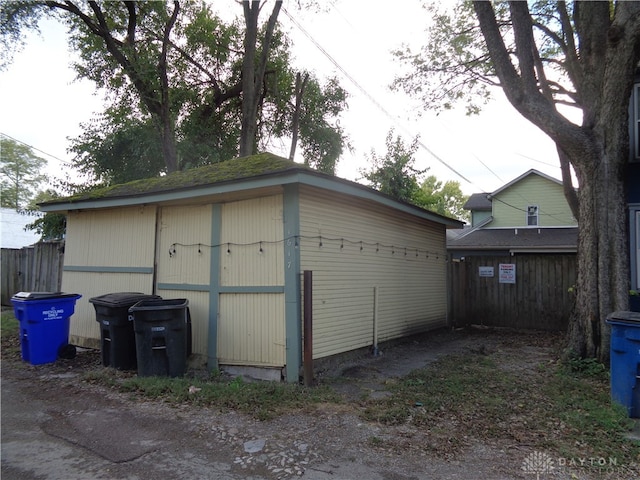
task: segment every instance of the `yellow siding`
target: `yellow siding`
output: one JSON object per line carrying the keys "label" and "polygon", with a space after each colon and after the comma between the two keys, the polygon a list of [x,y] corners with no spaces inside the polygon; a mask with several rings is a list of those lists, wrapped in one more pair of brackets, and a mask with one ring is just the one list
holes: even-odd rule
{"label": "yellow siding", "polygon": [[212,209],[211,205],[196,206],[163,207],[160,213],[158,251],[158,262],[157,283],[209,285],[210,280],[211,246],[211,235]]}
{"label": "yellow siding", "polygon": [[562,186],[536,174],[531,174],[498,194],[492,200],[493,219],[489,227],[522,227],[527,226],[527,205],[537,205],[539,212],[538,226],[546,227],[561,226],[572,226],[577,225],[564,195]]}
{"label": "yellow siding", "polygon": [[[207,356],[209,317],[209,294],[211,255],[213,251],[211,247],[212,205],[193,205],[191,206],[180,206],[162,207],[160,212],[157,269],[157,284],[186,285],[185,290],[158,289],[157,293],[165,299],[180,298],[188,298],[192,324],[193,354]],[[204,290],[201,291],[190,290],[195,286]]]}
{"label": "yellow siding", "polygon": [[[273,195],[259,198],[227,203],[222,205],[221,213],[220,284],[222,288],[255,287],[257,291],[264,287],[284,287],[283,246],[282,242],[283,228],[283,216],[282,195]],[[247,292],[221,293],[219,299],[218,336],[218,357],[221,364],[280,366],[285,365],[284,314],[284,293]]]}
{"label": "yellow siding", "polygon": [[[155,229],[155,207],[132,207],[127,208],[74,212],[68,213],[65,255],[64,263],[66,268],[78,267],[88,269],[98,270],[103,267],[119,267],[124,269],[141,267],[153,268]],[[152,290],[153,277],[152,273],[135,273],[80,271],[71,271],[66,270],[63,274],[62,288],[64,292],[78,293],[84,296],[76,303],[76,311],[70,321],[70,335],[72,343],[79,345],[95,346],[99,345],[100,333],[93,305],[88,302],[90,298],[109,293],[130,291],[150,294]]]}
{"label": "yellow siding", "polygon": [[443,226],[383,207],[373,207],[366,203],[335,194],[330,197],[318,190],[305,188],[301,190],[300,222],[301,226],[301,269],[313,271],[313,337],[314,359],[373,344],[374,287],[378,287],[378,342],[446,325],[446,250]]}
{"label": "yellow siding", "polygon": [[267,366],[283,366],[285,362],[285,335],[284,296],[280,294],[268,294],[264,293],[248,294],[231,294],[220,294],[220,310],[218,322],[218,356],[220,363],[225,364]]}
{"label": "yellow siding", "polygon": [[282,286],[284,282],[283,253],[282,238],[283,232],[282,195],[275,195],[260,198],[229,203],[222,205],[220,280],[221,286]]}
{"label": "yellow siding", "polygon": [[70,321],[70,339],[72,344],[91,347],[99,347],[100,331],[93,304],[89,303],[89,299],[95,297],[109,293],[128,291],[150,294],[152,290],[152,275],[138,274],[114,273],[76,272],[64,272],[63,279],[63,292],[78,293],[84,295],[76,304],[75,312]]}
{"label": "yellow siding", "polygon": [[132,207],[115,209],[69,212],[67,219],[67,229],[65,255],[65,265],[82,266],[137,267],[153,267],[155,228],[155,207]]}

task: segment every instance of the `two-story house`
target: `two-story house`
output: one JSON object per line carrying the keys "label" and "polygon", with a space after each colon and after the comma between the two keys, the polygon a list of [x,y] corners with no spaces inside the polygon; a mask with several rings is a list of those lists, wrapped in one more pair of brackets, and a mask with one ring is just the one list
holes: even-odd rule
{"label": "two-story house", "polygon": [[453,259],[459,259],[472,255],[512,255],[520,253],[575,253],[577,249],[577,223],[565,198],[561,181],[536,170],[532,169],[491,193],[477,193],[472,195],[463,207],[471,212],[471,226],[463,230],[459,235],[450,237],[447,243],[447,247]]}

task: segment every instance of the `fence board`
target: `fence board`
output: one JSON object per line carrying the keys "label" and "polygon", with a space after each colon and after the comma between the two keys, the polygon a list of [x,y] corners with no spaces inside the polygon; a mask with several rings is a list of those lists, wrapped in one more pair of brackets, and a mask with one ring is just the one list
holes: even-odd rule
{"label": "fence board", "polygon": [[[454,327],[472,324],[523,329],[556,330],[566,330],[573,305],[573,296],[568,290],[576,282],[576,254],[527,254],[512,256],[468,256],[461,262],[450,262],[450,317]],[[499,267],[501,263],[516,264],[516,284],[499,283]],[[480,266],[494,268],[494,277],[479,277]]]}
{"label": "fence board", "polygon": [[1,305],[11,305],[10,300],[15,293],[21,291],[60,291],[61,287],[63,263],[64,259],[64,242],[41,242],[34,245],[20,249],[1,249],[0,257],[1,271]]}

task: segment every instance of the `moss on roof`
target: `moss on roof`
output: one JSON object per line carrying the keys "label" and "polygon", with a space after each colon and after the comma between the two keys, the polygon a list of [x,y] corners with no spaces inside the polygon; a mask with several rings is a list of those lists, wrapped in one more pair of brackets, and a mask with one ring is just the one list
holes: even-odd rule
{"label": "moss on roof", "polygon": [[293,170],[304,170],[313,171],[309,167],[269,153],[263,153],[243,158],[237,158],[202,167],[172,173],[165,176],[139,180],[117,185],[101,188],[64,198],[59,198],[46,204],[131,196],[185,189],[246,179]]}

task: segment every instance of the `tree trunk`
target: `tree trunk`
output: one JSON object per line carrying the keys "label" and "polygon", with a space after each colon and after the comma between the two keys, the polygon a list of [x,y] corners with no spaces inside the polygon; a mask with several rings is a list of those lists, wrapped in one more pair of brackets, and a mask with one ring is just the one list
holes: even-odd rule
{"label": "tree trunk", "polygon": [[88,16],[76,5],[72,2],[44,2],[52,9],[63,10],[80,19],[89,29],[92,33],[102,38],[106,48],[113,59],[118,63],[130,80],[139,95],[140,101],[147,109],[153,119],[161,138],[163,154],[166,168],[169,173],[176,171],[178,167],[175,134],[175,120],[170,112],[169,93],[169,85],[167,75],[167,50],[170,43],[170,34],[174,26],[180,11],[180,4],[178,0],[174,0],[172,13],[164,27],[162,39],[162,49],[158,59],[157,70],[160,89],[156,88],[155,82],[147,80],[146,72],[142,71],[136,60],[138,44],[135,31],[139,28],[135,2],[125,2],[128,17],[127,28],[127,34],[124,42],[117,40],[113,35],[110,24],[98,2],[89,2],[89,6],[95,17]]}
{"label": "tree trunk", "polygon": [[565,58],[574,74],[574,84],[583,114],[582,126],[574,125],[558,113],[553,102],[539,90],[539,76],[535,71],[536,48],[527,2],[510,2],[511,19],[517,48],[518,69],[514,66],[503,39],[490,1],[474,1],[474,8],[495,69],[507,98],[520,113],[546,133],[556,144],[565,170],[567,159],[572,163],[579,181],[578,204],[578,255],[577,298],[568,333],[568,344],[571,354],[608,361],[610,330],[605,321],[610,312],[628,309],[629,267],[628,238],[624,189],[624,172],[628,158],[628,106],[634,75],[640,56],[640,8],[637,2],[620,2],[616,4],[615,16],[611,18],[607,2],[575,2],[576,32],[568,32],[567,37],[577,33],[580,40],[580,54]]}
{"label": "tree trunk", "polygon": [[308,72],[305,76],[303,81],[301,74],[297,73],[296,77],[295,94],[295,104],[292,123],[292,139],[289,160],[294,161],[297,144],[299,130],[300,114],[305,87],[308,80]]}
{"label": "tree trunk", "polygon": [[261,88],[263,83],[269,51],[279,12],[282,5],[282,0],[276,0],[272,13],[268,21],[266,30],[262,45],[260,61],[256,62],[258,19],[260,7],[260,0],[243,0],[245,23],[246,27],[244,45],[244,56],[242,70],[242,109],[241,132],[239,151],[239,157],[245,157],[255,153],[257,138],[257,117]]}

